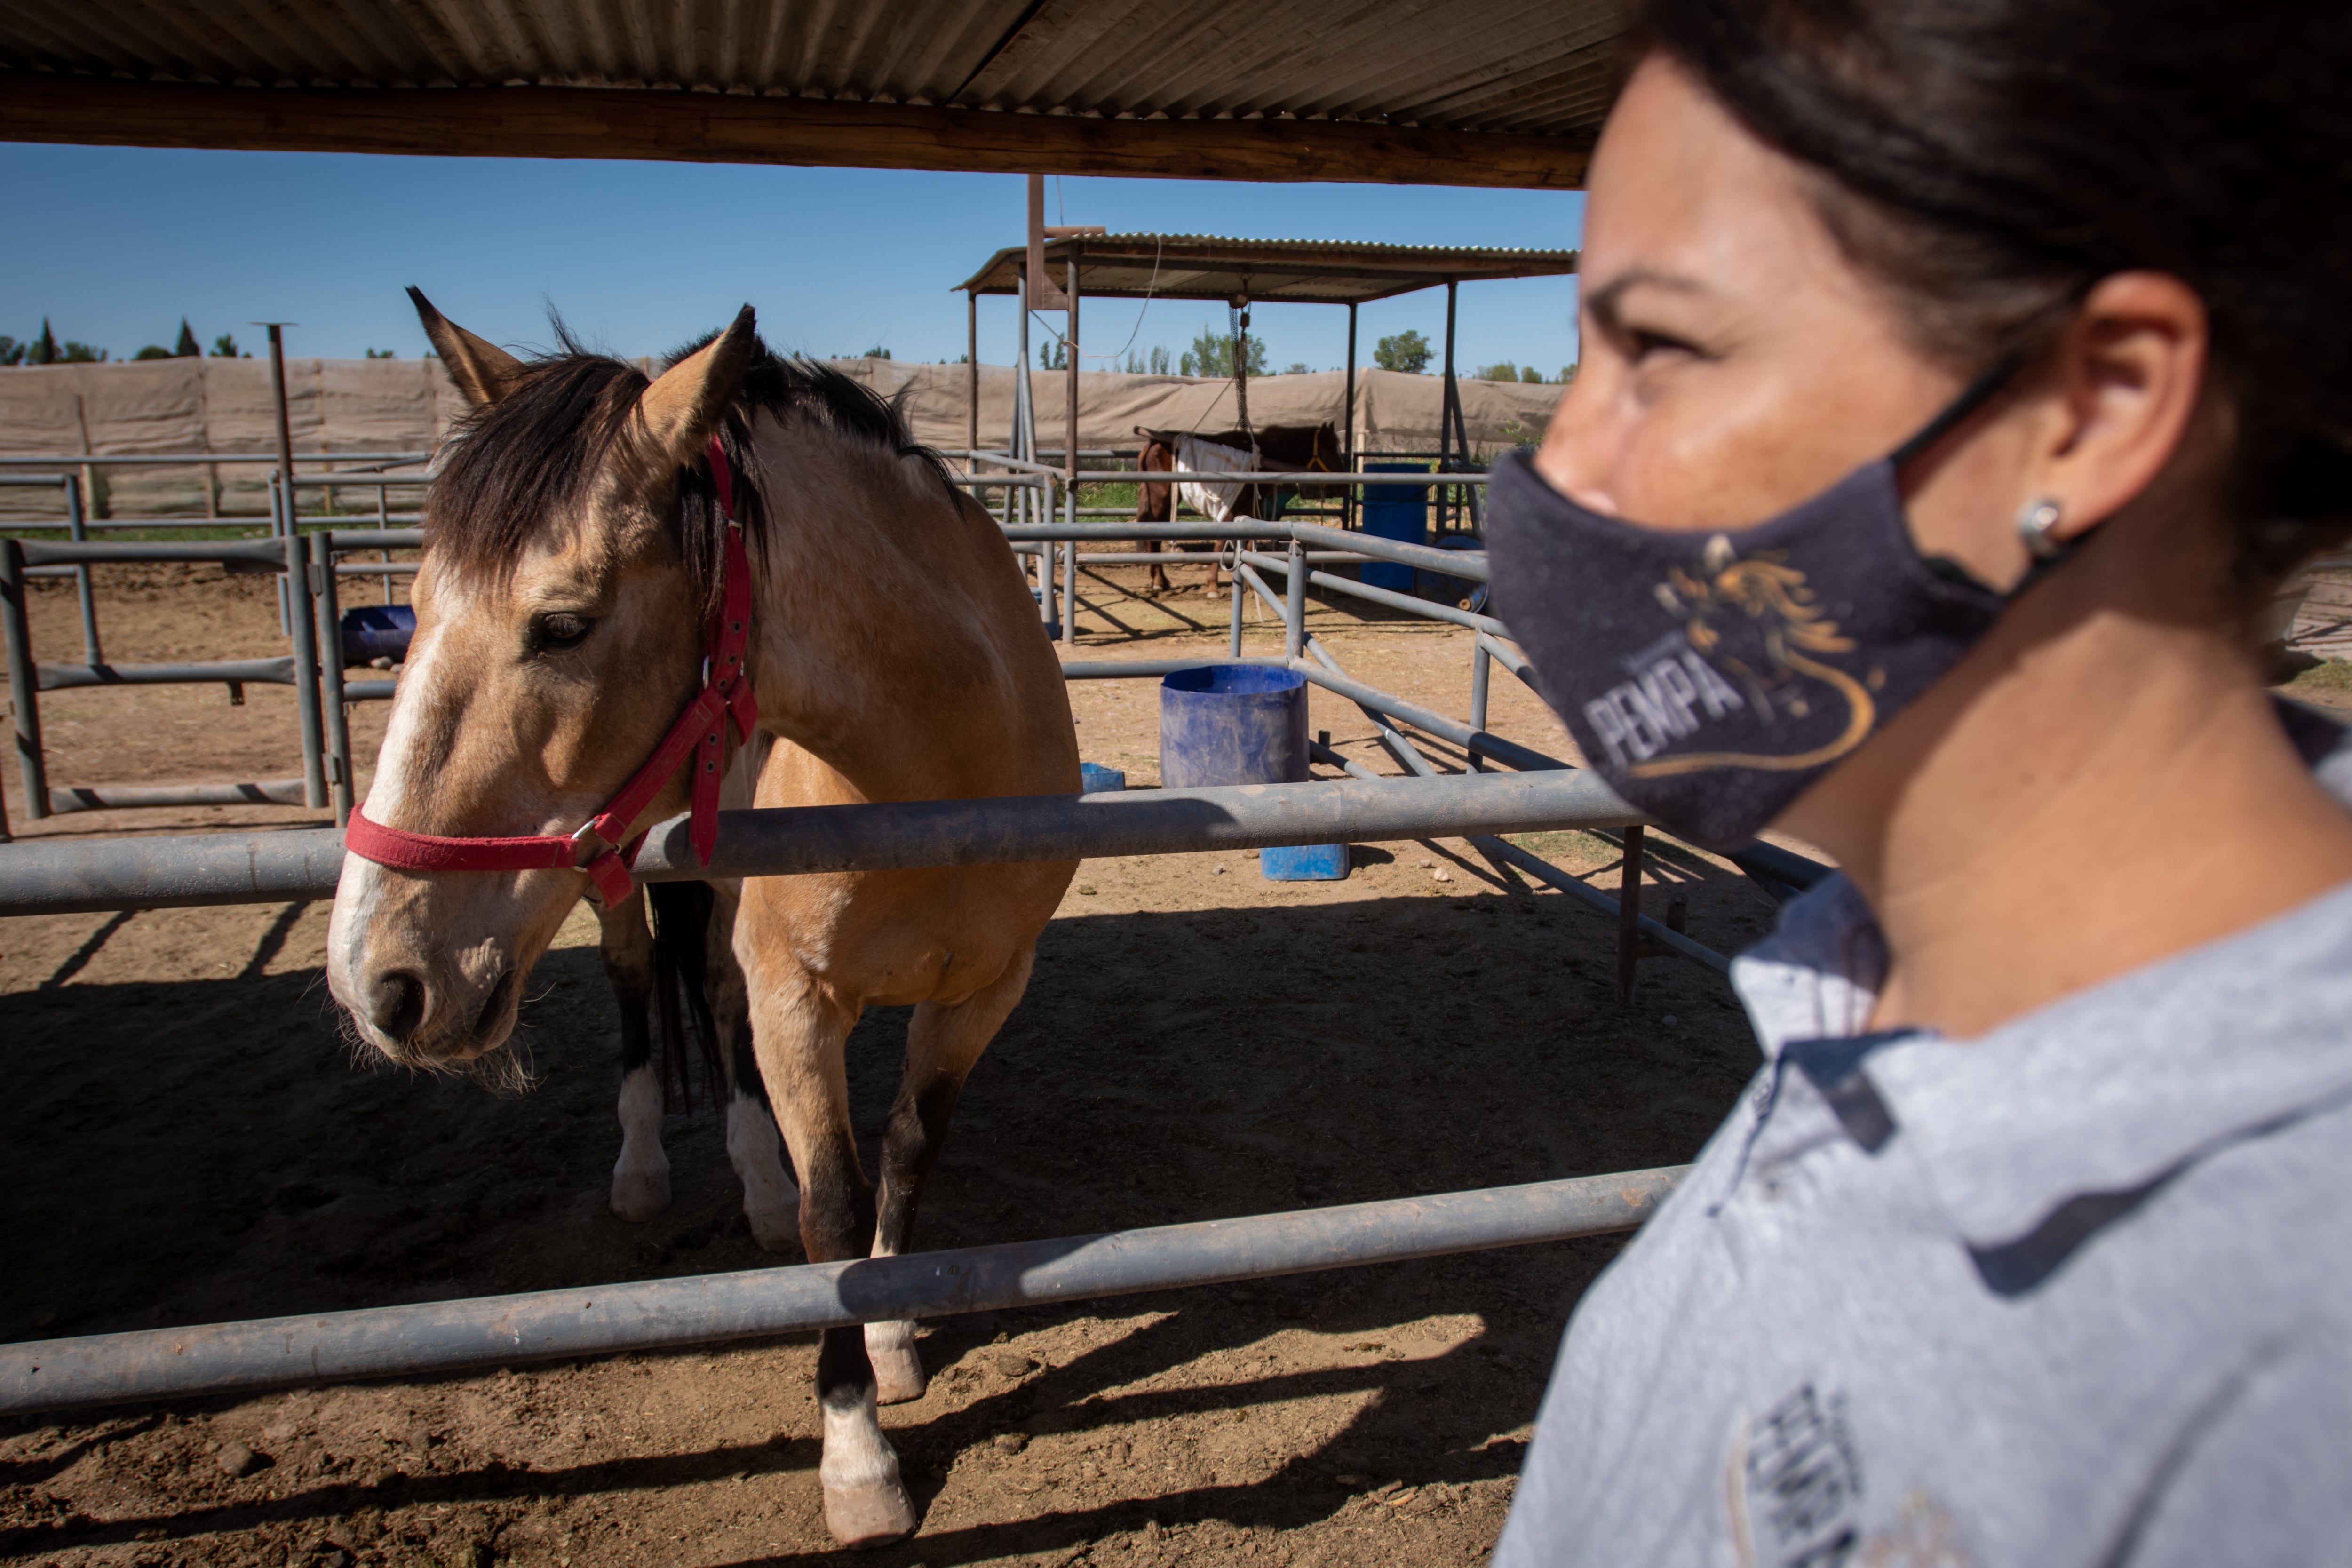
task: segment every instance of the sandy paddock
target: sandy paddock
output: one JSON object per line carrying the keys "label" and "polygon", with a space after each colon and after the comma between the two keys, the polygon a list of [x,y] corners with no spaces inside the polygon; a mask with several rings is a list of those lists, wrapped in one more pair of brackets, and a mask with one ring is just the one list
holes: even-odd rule
{"label": "sandy paddock", "polygon": [[[1031,993],[973,1077],[923,1216],[920,1241],[936,1246],[1045,1237],[1675,1163],[1691,1158],[1754,1068],[1754,1047],[1720,977],[1682,962],[1652,960],[1632,1006],[1612,999],[1613,924],[1446,841],[1363,845],[1345,883],[1270,884],[1244,854],[1089,862],[1046,934]],[[677,1198],[661,1221],[630,1226],[607,1213],[618,1030],[583,911],[537,973],[521,1037],[537,1087],[505,1096],[355,1060],[320,980],[325,905],[0,921],[0,1032],[14,1072],[0,1138],[0,1335],[36,1338],[750,1268],[775,1261],[751,1245],[709,1106],[667,1121]],[[936,1323],[923,1333],[930,1394],[885,1413],[925,1519],[920,1535],[869,1563],[1320,1564],[1479,1562],[1496,1537],[1561,1325],[1616,1242],[1592,1241]],[[740,1563],[828,1557],[818,1506],[813,1335],[732,1346],[0,1424],[0,1552],[58,1563]],[[297,750],[290,695],[256,687],[239,709],[218,688],[61,692],[44,703],[55,783],[284,776]],[[109,655],[121,660],[279,652],[269,585],[199,568],[101,572]],[[1357,676],[1457,715],[1468,711],[1467,633],[1316,602],[1313,626]],[[1139,597],[1139,569],[1087,574],[1083,658],[1217,652],[1227,616],[1192,563],[1171,595]],[[1720,862],[1665,847],[1652,872],[1687,894],[1692,933],[1728,951],[1768,928],[1769,900]],[[1073,684],[1084,755],[1156,781],[1156,696],[1149,682]],[[18,828],[36,837],[312,824],[299,809],[214,809],[69,817]],[[856,1118],[870,1138],[894,1089],[904,1015],[865,1020],[849,1043]],[[1550,750],[1566,740],[1525,689],[1497,670],[1493,728]],[[1613,888],[1616,846],[1600,835],[1530,838],[1552,860]],[[1316,692],[1314,723],[1388,773],[1360,712]],[[67,590],[36,592],[36,646],[69,658],[78,640]],[[380,704],[353,721],[362,758],[381,736]],[[1252,651],[1278,651],[1279,626],[1253,615]]]}

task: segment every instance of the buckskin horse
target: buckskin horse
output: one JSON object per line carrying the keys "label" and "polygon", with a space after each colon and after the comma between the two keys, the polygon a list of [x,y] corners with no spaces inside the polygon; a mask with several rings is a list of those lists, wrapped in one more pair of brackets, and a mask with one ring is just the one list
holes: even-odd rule
{"label": "buckskin horse", "polygon": [[[758,342],[751,309],[649,382],[631,364],[572,349],[522,361],[448,322],[415,294],[426,332],[472,408],[426,500],[426,546],[414,592],[419,620],[371,791],[352,821],[329,937],[330,987],[368,1042],[398,1063],[446,1068],[498,1049],[511,1033],[524,979],[576,900],[592,889],[609,910],[632,897],[626,860],[648,823],[691,805],[690,839],[707,864],[730,751],[755,732],[772,737],[753,797],[761,807],[1076,792],[1077,750],[1062,676],[1009,544],[885,402],[825,367],[774,357]],[[800,1237],[814,1262],[901,1253],[966,1076],[1024,991],[1037,938],[1076,869],[1064,862],[745,879],[731,928],[756,1064],[800,1180]],[[824,1518],[844,1544],[876,1543],[909,1533],[917,1521],[876,1408],[925,1391],[911,1323],[824,1331],[817,1360]],[[878,1194],[859,1166],[845,1099],[845,1037],[868,1005],[913,1005],[904,1073],[884,1134]]]}

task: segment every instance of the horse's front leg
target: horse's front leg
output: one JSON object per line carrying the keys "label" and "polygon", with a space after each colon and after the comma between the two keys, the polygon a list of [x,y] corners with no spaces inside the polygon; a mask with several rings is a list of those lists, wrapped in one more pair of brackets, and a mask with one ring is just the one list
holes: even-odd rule
{"label": "horse's front leg", "polygon": [[[884,1135],[878,1218],[872,1256],[897,1256],[909,1250],[920,1193],[942,1150],[951,1115],[969,1074],[1025,990],[1034,964],[1034,950],[1022,952],[996,980],[953,1004],[924,1003],[916,1008],[910,1024],[905,1071]],[[910,1320],[866,1324],[866,1346],[876,1373],[881,1404],[920,1399],[927,1385]]]}
{"label": "horse's front leg", "polygon": [[641,888],[617,905],[599,908],[600,954],[619,1010],[622,1048],[618,1111],[623,1138],[621,1152],[614,1170],[610,1199],[611,1211],[626,1221],[647,1222],[667,1207],[671,1199],[668,1163],[660,1142],[664,1100],[662,1086],[653,1066],[647,1005],[653,982],[652,942]]}
{"label": "horse's front leg", "polygon": [[[814,980],[793,955],[780,894],[764,879],[747,882],[736,943],[748,986],[756,1056],[803,1187],[800,1213],[803,1247],[812,1263],[852,1259],[866,1255],[875,1231],[873,1191],[859,1167],[848,1110],[843,1047],[857,1009]],[[900,1478],[898,1458],[879,1427],[876,1384],[861,1330],[852,1327],[821,1331],[816,1378],[824,1433],[819,1475],[828,1531],[845,1546],[873,1545],[899,1539],[916,1528],[916,1512]]]}
{"label": "horse's front leg", "polygon": [[783,1166],[782,1147],[755,1055],[747,983],[732,947],[738,900],[724,884],[716,884],[707,945],[706,992],[718,1035],[717,1048],[727,1083],[726,1149],[743,1186],[744,1208],[756,1244],[772,1252],[787,1252],[799,1234],[799,1192]]}

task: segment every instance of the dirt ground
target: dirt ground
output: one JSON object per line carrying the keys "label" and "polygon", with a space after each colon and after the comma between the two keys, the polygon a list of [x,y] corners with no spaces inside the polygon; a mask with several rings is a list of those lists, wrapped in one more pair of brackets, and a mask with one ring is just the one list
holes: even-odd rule
{"label": "dirt ground", "polygon": [[[1445,840],[1362,845],[1345,882],[1272,884],[1245,854],[1091,861],[1044,938],[1030,993],[971,1079],[924,1212],[919,1241],[943,1247],[1082,1233],[1676,1163],[1691,1158],[1754,1069],[1755,1047],[1720,976],[1677,960],[1649,960],[1633,1005],[1614,1000],[1612,923]],[[520,1095],[402,1075],[353,1055],[320,977],[327,907],[315,904],[0,921],[0,1027],[14,1075],[0,1136],[0,1338],[24,1340],[761,1267],[782,1260],[756,1249],[709,1109],[668,1120],[677,1201],[661,1221],[631,1226],[607,1212],[618,1028],[583,910],[538,971],[520,1040],[538,1081]],[[872,1564],[1348,1564],[1481,1562],[1494,1544],[1565,1318],[1619,1243],[1598,1240],[939,1322],[923,1333],[929,1394],[884,1413],[924,1519],[914,1540],[862,1558]],[[813,1336],[724,1347],[0,1423],[0,1558],[64,1563],[776,1563],[831,1555],[819,1511]],[[237,709],[216,688],[70,691],[44,701],[54,783],[284,777],[298,749],[291,697],[257,686]],[[101,616],[116,660],[282,652],[268,583],[160,569],[101,574]],[[1454,715],[1468,711],[1468,634],[1318,603],[1313,627],[1355,675]],[[1087,574],[1081,658],[1216,653],[1228,614],[1191,564],[1173,595],[1139,597],[1139,570]],[[1770,902],[1725,865],[1664,846],[1650,874],[1687,895],[1692,934],[1728,952],[1769,929]],[[1074,682],[1083,755],[1156,783],[1156,698],[1150,682]],[[316,812],[246,806],[15,821],[25,837],[315,824]],[[848,1045],[855,1110],[869,1163],[897,1075],[905,1015],[869,1015]],[[1549,751],[1566,739],[1528,692],[1498,670],[1492,728]],[[1613,889],[1618,849],[1609,835],[1529,837],[1538,854]],[[1393,773],[1360,711],[1317,691],[1313,717],[1342,750]],[[70,594],[35,592],[36,647],[77,658]],[[353,718],[362,760],[381,740],[382,704]],[[1279,626],[1256,615],[1251,651],[1278,650]]]}

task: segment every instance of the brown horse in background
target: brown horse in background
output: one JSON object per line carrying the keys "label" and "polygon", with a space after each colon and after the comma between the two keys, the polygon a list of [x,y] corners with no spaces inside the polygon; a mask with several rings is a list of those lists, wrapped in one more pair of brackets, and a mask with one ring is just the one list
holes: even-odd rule
{"label": "brown horse in background", "polygon": [[[715,437],[729,457],[753,576],[748,665],[770,753],[756,770],[761,807],[1075,793],[1078,753],[1061,671],[1003,531],[872,393],[825,367],[774,357],[757,341],[751,311],[650,383],[627,363],[571,349],[526,363],[448,322],[416,296],[427,332],[473,409],[426,500],[426,547],[413,593],[419,618],[365,812],[394,831],[462,837],[568,832],[601,810],[701,686],[702,630],[717,603],[726,535],[705,453]],[[1037,939],[1076,868],[1052,863],[746,879],[731,924],[753,1058],[800,1179],[800,1238],[813,1262],[897,1254],[908,1248],[919,1198],[968,1073],[1024,991]],[[527,975],[590,882],[582,870],[398,870],[347,856],[329,933],[329,984],[365,1038],[395,1062],[441,1068],[478,1058],[508,1040]],[[904,1536],[917,1521],[875,1407],[924,1393],[911,1322],[824,1331],[815,1376],[824,1430],[820,1478],[829,1529],[849,1545]],[[878,1196],[860,1167],[848,1113],[844,1045],[866,1005],[913,1005],[904,1076],[884,1137]],[[674,780],[632,829],[684,808],[688,790]]]}
{"label": "brown horse in background", "polygon": [[[1336,430],[1330,425],[1271,426],[1261,432],[1230,431],[1202,437],[1204,440],[1246,451],[1255,447],[1260,463],[1280,471],[1334,471],[1341,452]],[[1287,495],[1317,500],[1338,491],[1339,487],[1250,484],[1241,488],[1231,514],[1234,518],[1274,518]],[[1144,474],[1179,472],[1176,444],[1181,433],[1138,428],[1136,433],[1145,438],[1138,458],[1138,469]],[[1137,522],[1167,522],[1175,521],[1176,484],[1146,479],[1138,482]],[[1211,552],[1209,590],[1213,595],[1223,587],[1222,567],[1211,542],[1170,542],[1179,552]],[[1150,566],[1149,584],[1152,590],[1166,591],[1171,585],[1164,568],[1156,562]],[[1145,552],[1160,554],[1161,540],[1146,540]]]}

